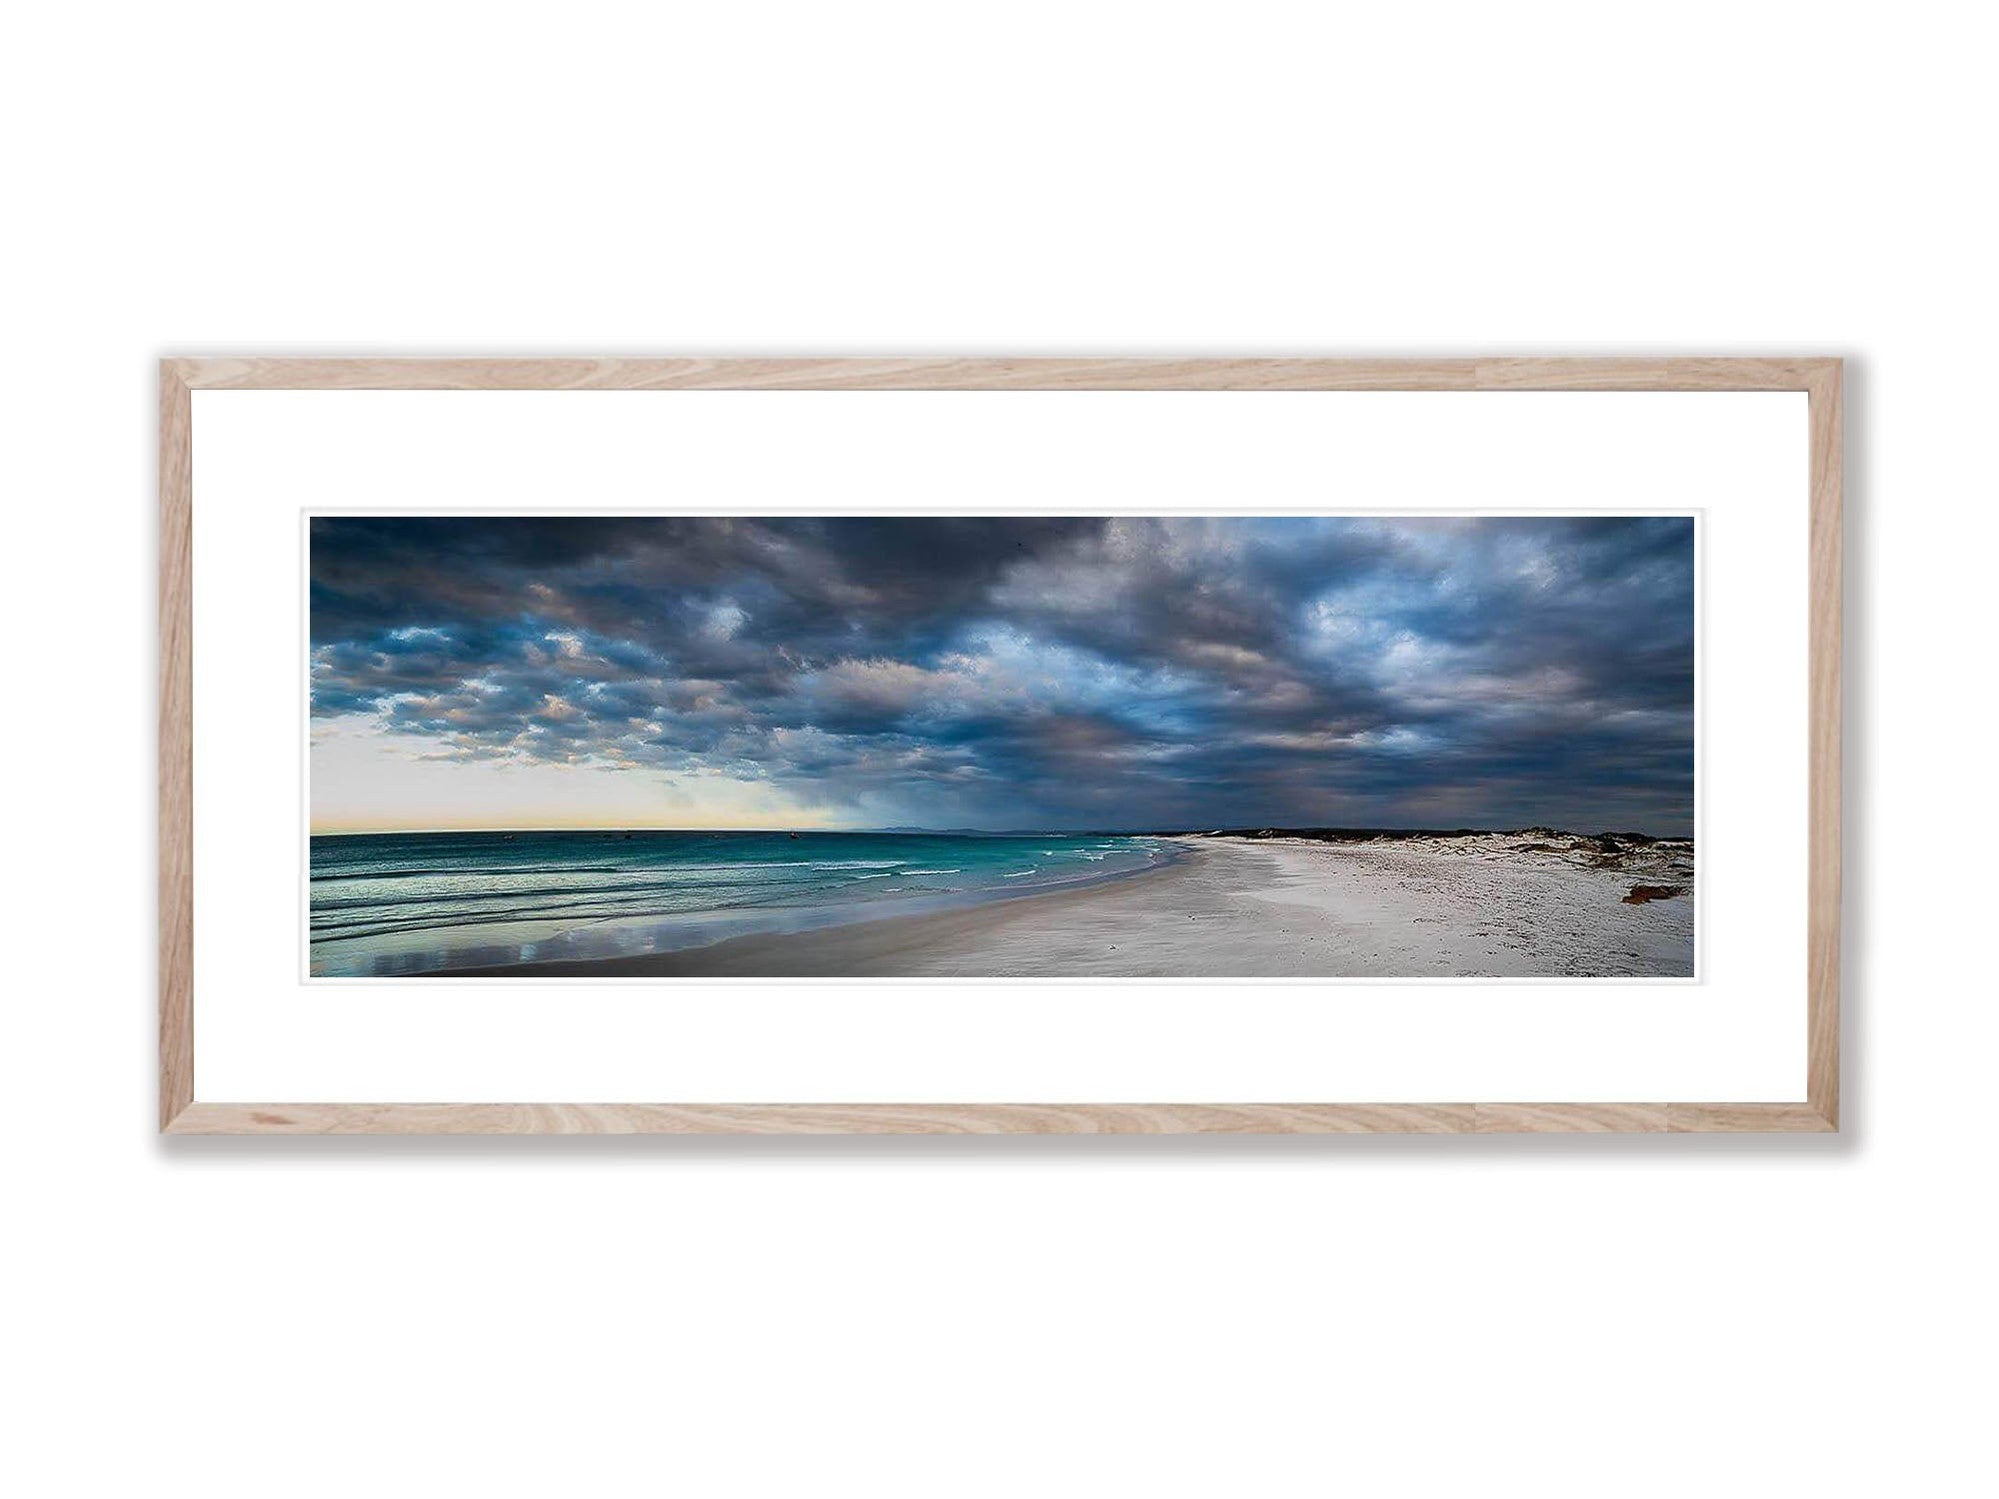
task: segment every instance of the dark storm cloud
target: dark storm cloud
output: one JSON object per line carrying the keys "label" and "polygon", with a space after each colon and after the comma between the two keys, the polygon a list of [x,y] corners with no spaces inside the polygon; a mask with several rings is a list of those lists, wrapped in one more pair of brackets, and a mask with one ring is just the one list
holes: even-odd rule
{"label": "dark storm cloud", "polygon": [[855,822],[983,826],[1186,826],[1242,823],[1561,826],[1692,830],[1694,527],[1689,519],[661,519],[319,518],[311,526],[313,709],[321,717],[360,714],[444,757],[624,764],[661,777],[697,771],[771,783]]}

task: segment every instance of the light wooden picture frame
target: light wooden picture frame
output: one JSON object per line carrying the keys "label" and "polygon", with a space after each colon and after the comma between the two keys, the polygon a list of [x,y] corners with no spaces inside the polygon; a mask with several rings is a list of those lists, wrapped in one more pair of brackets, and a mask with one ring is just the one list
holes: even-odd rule
{"label": "light wooden picture frame", "polygon": [[[1062,359],[722,359],[242,358],[165,358],[160,366],[159,1127],[169,1134],[842,1134],[1736,1132],[1825,1133],[1840,1127],[1841,361],[1830,358]],[[199,1098],[194,1067],[193,456],[192,392],[199,390],[751,390],[878,391],[1780,391],[1805,393],[1809,411],[1809,601],[1807,954],[1796,1016],[1804,1029],[1804,1101],[1550,1103],[1313,1101],[1233,1104],[1117,1101],[1054,1103],[373,1103],[354,1101],[225,1101]]]}

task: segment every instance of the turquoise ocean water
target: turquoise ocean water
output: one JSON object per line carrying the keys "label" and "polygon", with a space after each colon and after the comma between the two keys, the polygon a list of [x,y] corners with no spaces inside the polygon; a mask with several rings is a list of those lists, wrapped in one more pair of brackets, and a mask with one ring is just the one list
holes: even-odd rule
{"label": "turquoise ocean water", "polygon": [[1134,873],[1169,859],[1168,846],[1154,838],[1117,836],[822,833],[633,832],[411,833],[313,836],[310,851],[310,973],[328,977],[390,976],[480,966],[664,952],[747,934],[792,931],[1000,899]]}

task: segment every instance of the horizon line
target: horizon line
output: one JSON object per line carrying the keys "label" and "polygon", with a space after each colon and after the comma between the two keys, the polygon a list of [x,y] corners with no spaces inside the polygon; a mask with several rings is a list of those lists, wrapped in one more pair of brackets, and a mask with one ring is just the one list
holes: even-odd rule
{"label": "horizon line", "polygon": [[930,835],[972,834],[1038,836],[1077,834],[1132,836],[1192,836],[1260,831],[1425,834],[1520,834],[1537,831],[1550,831],[1574,836],[1633,835],[1657,839],[1694,841],[1693,832],[1653,834],[1634,828],[1600,828],[1591,832],[1547,821],[1507,826],[1462,824],[1451,826],[1258,822],[1218,826],[1108,828],[1101,825],[986,828],[969,826],[927,827],[912,825],[835,827],[610,826],[596,825],[554,826],[421,827],[325,829],[308,827],[308,837],[394,836],[460,834],[587,833],[621,834],[644,833],[786,835]]}

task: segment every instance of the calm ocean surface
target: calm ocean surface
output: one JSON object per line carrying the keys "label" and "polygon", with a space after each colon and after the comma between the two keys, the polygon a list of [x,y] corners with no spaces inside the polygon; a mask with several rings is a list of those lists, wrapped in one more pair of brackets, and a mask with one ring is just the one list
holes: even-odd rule
{"label": "calm ocean surface", "polygon": [[1167,844],[1144,837],[825,833],[525,832],[313,836],[310,854],[310,972],[326,976],[383,976],[452,968],[669,951],[745,934],[803,930],[873,917],[945,908],[1136,872],[1170,858]]}

